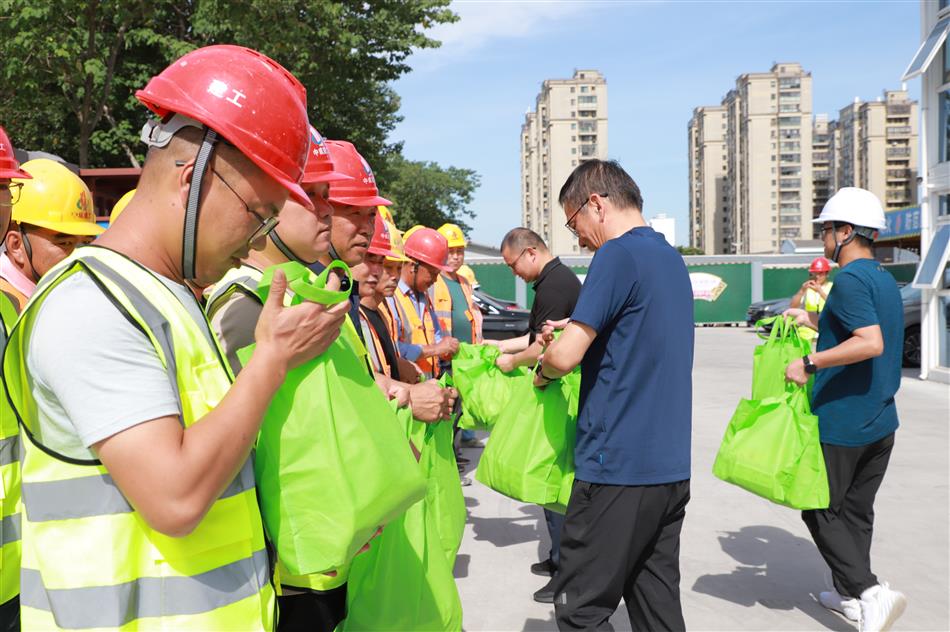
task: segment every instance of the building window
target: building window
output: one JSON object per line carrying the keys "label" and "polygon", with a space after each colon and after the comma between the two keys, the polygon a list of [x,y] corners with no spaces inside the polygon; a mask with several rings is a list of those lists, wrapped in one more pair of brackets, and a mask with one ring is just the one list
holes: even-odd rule
{"label": "building window", "polygon": [[570,99],[570,105],[575,105],[575,99],[571,98],[573,99]]}
{"label": "building window", "polygon": [[[937,140],[939,149],[939,159],[941,163],[950,160],[950,93],[945,91],[940,93],[939,100],[939,123],[937,127],[937,131],[939,136]],[[888,152],[894,151],[889,148]]]}
{"label": "building window", "polygon": [[571,150],[571,154],[575,154],[575,156],[577,152],[576,148],[572,148]]}
{"label": "building window", "polygon": [[571,86],[573,87],[570,87],[570,93],[574,93],[575,91],[575,87]]}
{"label": "building window", "polygon": [[938,211],[938,215],[942,216],[946,216],[950,215],[950,196],[946,195],[939,196]]}
{"label": "building window", "polygon": [[571,118],[574,118],[576,116],[575,111],[571,111],[570,114]]}
{"label": "building window", "polygon": [[588,91],[588,86],[581,86],[580,90],[582,94],[583,93],[587,93]]}
{"label": "building window", "polygon": [[578,98],[578,103],[583,104],[596,104],[597,100],[597,96],[582,96]]}

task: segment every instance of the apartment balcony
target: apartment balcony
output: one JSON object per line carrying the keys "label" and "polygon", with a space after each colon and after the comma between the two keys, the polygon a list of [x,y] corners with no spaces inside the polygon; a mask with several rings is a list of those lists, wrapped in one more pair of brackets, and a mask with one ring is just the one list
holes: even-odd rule
{"label": "apartment balcony", "polygon": [[597,110],[579,110],[578,113],[579,118],[597,118]]}
{"label": "apartment balcony", "polygon": [[779,179],[779,185],[780,189],[797,189],[801,188],[801,178],[795,178],[793,179]]}
{"label": "apartment balcony", "polygon": [[904,189],[899,189],[897,190],[888,190],[886,193],[886,200],[889,202],[902,202],[906,201],[909,202],[911,198],[911,191]]}
{"label": "apartment balcony", "polygon": [[910,147],[892,147],[886,149],[886,157],[908,157],[911,155],[910,151]]}
{"label": "apartment balcony", "polygon": [[904,116],[909,116],[911,112],[912,108],[911,104],[892,104],[887,107],[887,117]]}
{"label": "apartment balcony", "polygon": [[580,154],[582,158],[591,158],[595,156],[597,152],[597,145],[580,145]]}
{"label": "apartment balcony", "polygon": [[829,152],[812,152],[812,158],[813,162],[829,162],[831,157]]}
{"label": "apartment balcony", "polygon": [[887,137],[904,137],[912,135],[912,128],[909,124],[904,126],[895,126],[887,127],[886,132]]}
{"label": "apartment balcony", "polygon": [[898,179],[905,179],[910,178],[912,173],[910,169],[887,169],[887,180]]}

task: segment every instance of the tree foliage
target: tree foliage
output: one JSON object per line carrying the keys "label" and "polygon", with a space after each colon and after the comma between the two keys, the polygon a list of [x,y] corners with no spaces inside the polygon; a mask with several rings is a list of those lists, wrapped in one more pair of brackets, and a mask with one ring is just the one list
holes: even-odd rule
{"label": "tree foliage", "polygon": [[399,144],[387,144],[388,135],[399,121],[399,98],[388,84],[410,70],[406,61],[412,50],[438,46],[438,42],[424,35],[427,28],[458,19],[447,7],[447,0],[172,0],[0,0],[0,78],[5,88],[0,94],[0,118],[16,145],[53,152],[81,166],[127,166],[142,158],[137,136],[147,114],[133,94],[166,65],[192,48],[215,43],[237,43],[254,48],[280,61],[307,86],[310,118],[326,137],[350,139],[383,177],[388,169],[388,158],[402,149]]}
{"label": "tree foliage", "polygon": [[447,222],[456,223],[466,232],[471,228],[464,219],[474,217],[474,213],[467,208],[479,183],[479,177],[473,170],[453,167],[444,168],[433,162],[410,161],[400,156],[392,156],[390,163],[390,177],[382,184],[382,193],[393,202],[393,216],[401,231],[417,224],[436,228]]}
{"label": "tree foliage", "polygon": [[703,250],[699,248],[691,246],[677,246],[676,248],[678,252],[682,255],[686,256],[693,255],[701,255],[705,254]]}

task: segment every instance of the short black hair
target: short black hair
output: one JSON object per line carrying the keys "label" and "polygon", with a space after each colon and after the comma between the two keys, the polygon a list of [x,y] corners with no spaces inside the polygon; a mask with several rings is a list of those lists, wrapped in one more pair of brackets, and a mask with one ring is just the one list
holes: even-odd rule
{"label": "short black hair", "polygon": [[563,208],[568,204],[575,210],[592,194],[606,194],[618,208],[635,208],[639,211],[643,212],[643,200],[639,187],[630,175],[614,160],[607,161],[593,159],[584,162],[575,168],[562,187],[559,194],[559,202]]}
{"label": "short black hair", "polygon": [[548,248],[542,237],[532,230],[524,227],[517,227],[509,231],[503,239],[500,248],[502,250],[519,251],[524,249],[530,247],[542,252],[547,252]]}

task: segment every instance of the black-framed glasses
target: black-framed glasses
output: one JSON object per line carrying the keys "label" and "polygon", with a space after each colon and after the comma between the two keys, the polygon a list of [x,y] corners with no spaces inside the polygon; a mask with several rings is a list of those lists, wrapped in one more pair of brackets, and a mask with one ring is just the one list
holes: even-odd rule
{"label": "black-framed glasses", "polygon": [[251,244],[261,238],[270,234],[279,223],[279,219],[276,214],[266,219],[250,208],[246,201],[236,191],[215,169],[211,168],[212,173],[219,178],[224,185],[234,194],[245,207],[246,211],[252,215],[261,224],[252,234],[248,239],[248,243]]}
{"label": "black-framed glasses", "polygon": [[831,226],[823,226],[820,230],[820,234],[822,238],[823,238],[826,232],[835,230],[835,226],[833,225]]}
{"label": "black-framed glasses", "polygon": [[527,247],[523,249],[522,250],[518,256],[510,263],[506,263],[506,264],[510,269],[514,270],[515,267],[520,259],[525,253],[528,249]]}
{"label": "black-framed glasses", "polygon": [[[575,228],[575,220],[577,216],[591,200],[591,199],[589,194],[587,200],[582,204],[577,209],[566,222],[565,226],[575,237],[579,237],[579,236]],[[608,193],[602,193],[599,197],[608,197]]]}
{"label": "black-framed glasses", "polygon": [[9,205],[11,206],[18,203],[23,185],[23,183],[19,182],[11,182],[4,185],[0,185],[0,187],[7,188],[10,194],[10,200]]}

